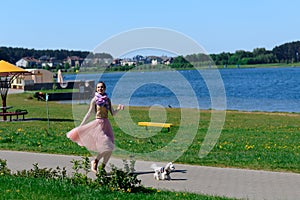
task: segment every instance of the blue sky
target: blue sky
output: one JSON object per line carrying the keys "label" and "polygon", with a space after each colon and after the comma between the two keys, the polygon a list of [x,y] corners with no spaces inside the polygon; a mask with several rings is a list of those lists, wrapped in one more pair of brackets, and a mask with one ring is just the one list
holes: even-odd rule
{"label": "blue sky", "polygon": [[164,28],[179,32],[193,39],[209,53],[234,52],[238,50],[252,51],[254,48],[263,47],[269,50],[283,43],[300,40],[299,12],[300,6],[300,0],[247,0],[243,1],[239,0],[188,0],[184,1],[170,0],[158,0],[144,1],[138,0],[119,1],[113,0],[109,1],[91,0],[46,0],[42,1],[32,0],[11,0],[1,2],[0,18],[1,22],[0,37],[0,46],[42,49],[62,49],[92,51],[100,43],[117,34],[137,28],[152,27]]}

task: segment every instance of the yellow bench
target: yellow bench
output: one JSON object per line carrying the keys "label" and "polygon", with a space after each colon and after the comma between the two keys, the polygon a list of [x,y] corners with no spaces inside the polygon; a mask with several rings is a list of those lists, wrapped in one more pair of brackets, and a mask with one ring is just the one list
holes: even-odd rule
{"label": "yellow bench", "polygon": [[168,129],[169,132],[170,130],[170,129],[173,124],[169,123],[165,123],[149,122],[138,122],[138,125],[141,126],[145,126],[146,128],[150,126],[155,127],[169,128]]}

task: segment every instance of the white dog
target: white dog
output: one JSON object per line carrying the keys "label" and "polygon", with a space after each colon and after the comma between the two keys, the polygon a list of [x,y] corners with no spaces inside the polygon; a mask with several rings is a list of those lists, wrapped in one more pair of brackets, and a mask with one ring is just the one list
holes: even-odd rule
{"label": "white dog", "polygon": [[151,168],[154,169],[154,178],[157,180],[171,180],[171,176],[170,175],[171,171],[175,170],[175,166],[171,163],[173,162],[169,162],[165,167],[160,167],[155,164],[153,164],[152,163]]}

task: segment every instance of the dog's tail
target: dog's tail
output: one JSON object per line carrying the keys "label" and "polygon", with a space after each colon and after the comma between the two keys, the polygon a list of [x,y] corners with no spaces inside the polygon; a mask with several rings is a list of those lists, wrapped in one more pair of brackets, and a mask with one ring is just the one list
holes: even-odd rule
{"label": "dog's tail", "polygon": [[157,167],[157,166],[154,162],[151,166],[151,167],[154,171]]}

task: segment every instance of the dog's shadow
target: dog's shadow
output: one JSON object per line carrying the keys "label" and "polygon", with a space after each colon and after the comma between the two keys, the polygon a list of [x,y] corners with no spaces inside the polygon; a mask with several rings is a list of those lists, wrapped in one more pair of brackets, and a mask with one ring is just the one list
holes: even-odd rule
{"label": "dog's shadow", "polygon": [[[131,174],[140,175],[152,174],[155,172],[153,171],[136,171]],[[172,171],[172,173],[185,173],[188,171],[186,170],[176,170]],[[170,178],[172,179],[168,181],[184,181],[188,179],[182,179]]]}

